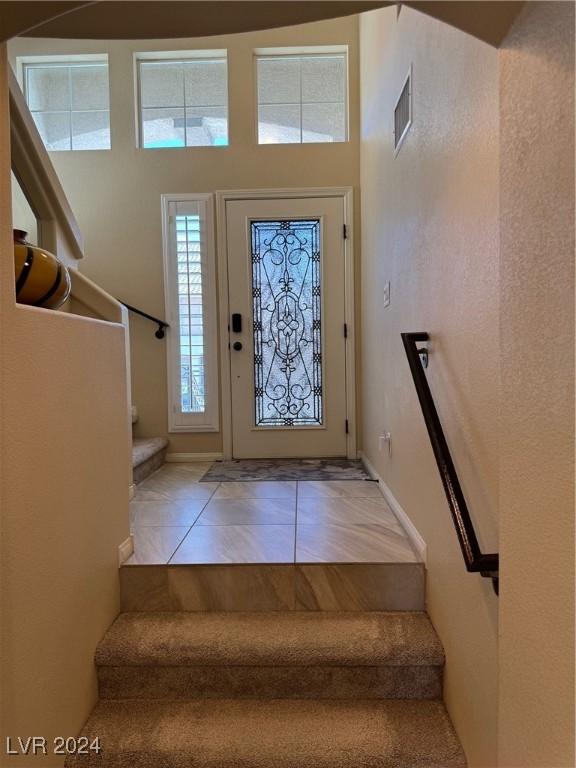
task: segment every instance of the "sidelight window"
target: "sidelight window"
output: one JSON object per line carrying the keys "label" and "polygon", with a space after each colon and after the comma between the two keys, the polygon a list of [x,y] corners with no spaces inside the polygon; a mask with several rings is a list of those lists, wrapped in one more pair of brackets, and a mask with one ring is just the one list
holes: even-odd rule
{"label": "sidelight window", "polygon": [[216,431],[218,427],[218,414],[215,267],[212,202],[212,195],[190,195],[168,196],[163,197],[166,314],[170,327],[167,333],[169,396],[169,423],[171,431]]}

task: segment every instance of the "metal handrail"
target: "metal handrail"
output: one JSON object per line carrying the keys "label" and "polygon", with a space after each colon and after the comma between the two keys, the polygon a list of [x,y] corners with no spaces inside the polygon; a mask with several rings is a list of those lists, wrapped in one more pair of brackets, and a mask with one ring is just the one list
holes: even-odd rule
{"label": "metal handrail", "polygon": [[164,329],[170,327],[168,323],[149,314],[143,311],[128,304],[120,299],[116,299],[131,312],[139,315],[157,324],[158,328],[155,333],[155,337],[159,339],[163,339],[165,337],[165,333]]}
{"label": "metal handrail", "polygon": [[492,579],[495,592],[498,593],[499,557],[497,553],[482,554],[465,499],[424,370],[423,363],[427,366],[428,350],[416,347],[418,343],[429,341],[429,334],[425,332],[401,333],[401,335],[411,372],[436,461],[467,570]]}

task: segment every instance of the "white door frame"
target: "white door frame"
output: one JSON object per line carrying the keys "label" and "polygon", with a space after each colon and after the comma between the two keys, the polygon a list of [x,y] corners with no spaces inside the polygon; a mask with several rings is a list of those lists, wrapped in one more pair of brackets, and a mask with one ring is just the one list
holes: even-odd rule
{"label": "white door frame", "polygon": [[348,421],[348,433],[346,437],[347,457],[353,459],[357,458],[356,415],[355,315],[353,197],[353,187],[332,187],[322,188],[307,188],[238,190],[216,191],[217,219],[217,254],[219,317],[221,404],[221,423],[224,459],[232,459],[232,400],[228,326],[230,315],[228,273],[228,259],[226,213],[226,202],[236,200],[287,199],[330,197],[342,198],[344,206],[344,221],[347,236],[345,242],[345,322],[347,326],[345,383],[346,389],[346,417]]}

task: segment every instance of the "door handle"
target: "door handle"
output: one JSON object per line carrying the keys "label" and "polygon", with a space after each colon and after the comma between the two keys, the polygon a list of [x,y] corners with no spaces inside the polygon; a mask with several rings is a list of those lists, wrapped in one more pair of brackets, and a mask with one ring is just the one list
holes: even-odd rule
{"label": "door handle", "polygon": [[240,313],[232,313],[232,331],[235,333],[242,333],[242,317]]}
{"label": "door handle", "polygon": [[235,351],[240,351],[242,348],[242,343],[238,341],[235,341],[232,346]]}

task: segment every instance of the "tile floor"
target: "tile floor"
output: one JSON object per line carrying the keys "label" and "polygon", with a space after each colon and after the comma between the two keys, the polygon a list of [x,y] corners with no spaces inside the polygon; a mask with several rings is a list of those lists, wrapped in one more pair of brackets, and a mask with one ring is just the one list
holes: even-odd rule
{"label": "tile floor", "polygon": [[274,481],[199,483],[209,464],[167,464],[138,486],[130,511],[135,551],[126,565],[160,564],[288,563],[417,562],[417,558],[402,528],[382,496],[376,483],[358,480],[326,481]]}

